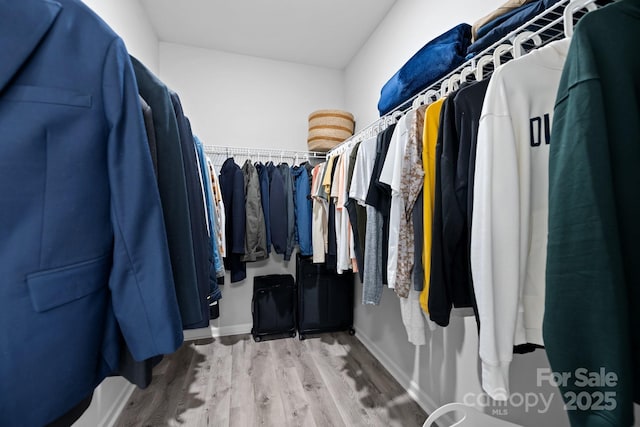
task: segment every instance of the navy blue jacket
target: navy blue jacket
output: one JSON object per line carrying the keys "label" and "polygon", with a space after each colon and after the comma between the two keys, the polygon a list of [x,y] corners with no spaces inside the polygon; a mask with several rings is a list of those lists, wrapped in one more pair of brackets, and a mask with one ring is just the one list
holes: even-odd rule
{"label": "navy blue jacket", "polygon": [[80,1],[0,0],[0,85],[0,281],[0,426],[41,426],[59,417],[87,396],[118,365],[121,349],[120,333],[137,361],[173,351],[182,344],[181,320],[176,300],[162,212],[134,76],[124,43]]}
{"label": "navy blue jacket", "polygon": [[277,167],[270,161],[266,166],[270,182],[270,204],[269,208],[270,214],[270,221],[271,239],[275,253],[280,254],[284,254],[287,247],[287,239],[288,233],[286,207],[285,190],[282,176]]}
{"label": "navy blue jacket", "polygon": [[300,252],[304,256],[308,256],[313,255],[313,250],[311,237],[312,229],[312,206],[310,196],[310,183],[307,170],[304,166],[293,166],[290,171],[294,179],[295,197],[295,220]]}
{"label": "navy blue jacket", "polygon": [[209,274],[213,259],[213,254],[210,249],[202,187],[200,181],[200,175],[193,142],[193,134],[188,120],[184,114],[179,97],[175,92],[169,91],[178,127],[179,139],[183,160],[191,226],[192,239],[198,294],[197,304],[200,309],[200,320],[193,323],[184,325],[185,330],[209,326],[209,306],[206,298],[209,294],[210,287]]}
{"label": "navy blue jacket", "polygon": [[293,176],[292,178],[290,167],[285,163],[281,163],[277,167],[282,177],[284,192],[286,223],[287,236],[285,249],[283,259],[286,261],[290,260],[293,251],[297,240],[296,232],[295,215],[294,189]]}
{"label": "navy blue jacket", "polygon": [[246,277],[246,264],[240,260],[244,254],[245,244],[245,215],[244,176],[240,168],[235,162],[233,158],[228,158],[223,164],[220,170],[219,179],[223,201],[225,206],[226,230],[226,256],[224,260],[225,268],[230,270],[230,280],[232,283],[244,280]]}

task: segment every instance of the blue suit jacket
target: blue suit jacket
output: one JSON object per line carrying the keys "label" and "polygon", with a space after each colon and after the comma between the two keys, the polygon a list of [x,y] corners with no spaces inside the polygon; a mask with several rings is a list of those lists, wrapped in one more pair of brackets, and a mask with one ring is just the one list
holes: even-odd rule
{"label": "blue suit jacket", "polygon": [[174,351],[182,342],[181,322],[172,279],[162,213],[132,67],[122,41],[80,1],[0,0],[0,135],[0,426],[40,426],[54,420],[84,398],[107,375],[118,367],[121,333],[136,360]]}

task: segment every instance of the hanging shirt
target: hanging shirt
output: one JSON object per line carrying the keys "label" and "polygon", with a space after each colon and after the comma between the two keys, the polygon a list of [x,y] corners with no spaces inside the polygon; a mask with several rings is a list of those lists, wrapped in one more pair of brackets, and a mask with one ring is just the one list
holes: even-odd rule
{"label": "hanging shirt", "polygon": [[226,255],[226,223],[224,203],[222,199],[222,195],[218,179],[218,175],[210,159],[207,156],[207,160],[211,175],[212,189],[214,197],[214,204],[216,224],[215,230],[217,231],[216,235],[220,255],[223,259]]}
{"label": "hanging shirt", "polygon": [[423,212],[423,224],[424,234],[423,257],[424,284],[420,297],[420,304],[424,312],[428,314],[428,301],[430,278],[431,256],[432,230],[432,225],[435,196],[435,170],[436,146],[439,124],[440,112],[444,98],[434,102],[428,106],[425,115],[422,156],[424,173],[423,198],[424,207]]}
{"label": "hanging shirt", "polygon": [[548,256],[546,262],[546,299],[544,323],[544,342],[553,372],[574,372],[579,366],[592,375],[605,368],[607,377],[614,373],[618,381],[584,388],[574,378],[559,387],[563,397],[567,399],[585,392],[590,396],[615,396],[602,411],[591,405],[577,405],[569,414],[571,425],[634,426],[634,403],[640,400],[640,273],[638,237],[640,233],[640,199],[638,193],[640,178],[640,59],[636,52],[640,35],[640,4],[636,1],[621,0],[582,17],[576,27],[557,95],[550,148]]}
{"label": "hanging shirt", "polygon": [[347,184],[347,200],[345,204],[349,215],[349,220],[351,224],[352,238],[353,246],[352,248],[355,259],[355,264],[354,271],[358,271],[361,283],[363,279],[364,257],[364,244],[366,221],[366,208],[358,204],[357,201],[350,196],[350,190],[352,185],[359,149],[362,142],[358,142],[354,146],[351,152],[349,162],[349,166]]}
{"label": "hanging shirt", "polygon": [[312,173],[312,188],[311,192],[312,198],[312,231],[313,263],[325,263],[325,255],[327,248],[327,200],[319,194],[323,188],[322,183],[322,178],[326,165],[326,161],[315,166]]}
{"label": "hanging shirt", "polygon": [[466,198],[462,194],[464,189],[460,187],[456,177],[458,167],[468,170],[467,166],[462,164],[458,165],[459,139],[456,127],[456,115],[454,101],[457,92],[449,94],[442,107],[436,151],[436,181],[432,227],[431,276],[428,302],[430,319],[442,327],[448,325],[452,307],[461,308],[473,307],[469,279],[469,254],[466,242],[460,241],[460,235],[465,225],[465,219],[458,204],[466,202]]}
{"label": "hanging shirt", "polygon": [[404,211],[404,202],[400,193],[401,189],[400,184],[402,173],[402,163],[404,158],[404,154],[409,134],[409,123],[415,114],[415,110],[410,110],[407,114],[403,115],[398,121],[392,137],[380,175],[380,182],[388,185],[391,191],[391,198],[389,220],[389,225],[387,261],[387,284],[390,289],[396,288],[396,277],[398,254],[398,246],[400,219],[402,211]]}
{"label": "hanging shirt", "polygon": [[471,243],[471,264],[481,326],[479,351],[482,364],[482,384],[485,391],[496,400],[508,399],[509,370],[514,344],[532,343],[542,345],[542,320],[544,312],[544,296],[548,200],[548,179],[549,143],[555,98],[568,47],[569,40],[562,40],[537,50],[504,65],[495,71],[488,86],[478,130]]}
{"label": "hanging shirt", "polygon": [[[335,202],[333,197],[331,197],[331,193],[332,185],[337,176],[336,172],[337,168],[336,164],[339,160],[339,156],[333,156],[330,160],[331,166],[327,165],[327,169],[330,169],[330,174],[329,185],[327,194],[328,206],[328,236],[327,241],[326,264],[327,268],[331,270],[337,270],[337,244],[336,221],[335,219],[336,215]],[[326,192],[327,187],[323,184],[323,188]],[[327,175],[329,171],[325,171],[325,176]]]}
{"label": "hanging shirt", "polygon": [[348,166],[349,154],[349,150],[347,150],[340,155],[337,164],[333,183],[331,189],[331,196],[335,204],[335,218],[337,255],[337,261],[336,270],[339,275],[350,268],[351,263],[349,255],[349,242],[348,219],[348,214],[344,206],[345,199],[344,194],[346,183],[346,170]]}
{"label": "hanging shirt", "polygon": [[350,225],[349,230],[349,246],[350,244],[349,255],[351,259],[351,269],[355,272],[359,273],[358,266],[357,252],[358,226],[358,214],[355,208],[358,204],[349,198],[349,191],[351,184],[355,162],[360,143],[358,141],[351,149],[349,156],[348,166],[345,177],[345,190],[343,194],[345,199],[344,206],[348,215],[348,220]]}
{"label": "hanging shirt", "polygon": [[445,196],[443,203],[449,204],[450,209],[459,209],[464,222],[464,228],[454,230],[453,235],[458,236],[446,239],[447,244],[456,246],[461,243],[466,245],[467,272],[471,298],[478,326],[479,320],[473,285],[469,255],[470,251],[470,240],[472,217],[474,177],[478,127],[487,87],[489,83],[489,78],[460,89],[455,97],[454,102],[456,114],[456,127],[459,143],[457,165],[455,172],[456,190],[455,197]]}
{"label": "hanging shirt", "polygon": [[[422,106],[414,111],[412,115],[408,117],[409,125],[409,131],[402,166],[400,185],[403,209],[400,216],[398,244],[398,260],[396,292],[399,296],[404,298],[408,297],[413,282],[412,277],[412,272],[414,268],[414,258],[415,246],[413,212],[418,197],[422,190],[424,178],[421,155],[424,124],[424,116],[427,106]],[[418,244],[422,246],[422,237]],[[419,298],[414,300],[419,304]]]}
{"label": "hanging shirt", "polygon": [[211,182],[211,176],[209,167],[202,142],[194,135],[194,143],[197,151],[200,171],[203,178],[204,196],[206,203],[207,222],[209,231],[209,238],[210,250],[213,256],[212,270],[210,276],[211,287],[210,292],[213,296],[214,301],[221,298],[221,294],[218,287],[217,278],[224,276],[224,268],[217,241],[217,225],[215,207],[215,202]]}
{"label": "hanging shirt", "polygon": [[353,233],[348,211],[346,205],[348,198],[348,172],[350,168],[351,154],[354,147],[351,147],[342,154],[343,158],[340,185],[338,191],[338,197],[336,207],[340,209],[341,241],[339,248],[339,273],[352,269],[354,264],[352,260],[355,258]]}
{"label": "hanging shirt", "polygon": [[365,262],[365,270],[363,286],[363,304],[380,304],[386,277],[386,253],[384,249],[385,235],[385,224],[383,212],[378,206],[383,207],[379,203],[385,194],[380,194],[377,183],[384,161],[383,157],[386,153],[396,125],[393,124],[377,135],[375,142],[375,155],[365,199],[367,207],[366,241]]}
{"label": "hanging shirt", "polygon": [[366,200],[367,204],[375,207],[382,216],[382,223],[380,228],[382,232],[381,238],[383,243],[381,251],[380,260],[382,268],[382,284],[387,284],[387,273],[388,245],[387,245],[389,233],[389,220],[391,204],[391,190],[387,184],[380,181],[380,176],[396,125],[395,122],[384,130],[377,141],[375,163]]}
{"label": "hanging shirt", "polygon": [[424,225],[423,210],[424,212],[424,204],[423,189],[418,194],[417,198],[415,202],[412,217],[414,232],[414,265],[412,274],[413,288],[415,291],[421,292],[424,286],[424,269],[423,265]]}
{"label": "hanging shirt", "polygon": [[351,185],[349,191],[349,195],[360,207],[364,207],[366,211],[365,224],[364,242],[362,246],[363,252],[363,264],[361,268],[361,274],[363,286],[363,304],[366,299],[364,296],[365,291],[364,286],[365,282],[369,287],[373,281],[368,281],[367,275],[374,278],[379,277],[380,283],[382,279],[381,274],[379,276],[375,273],[379,270],[379,265],[372,261],[367,262],[366,255],[369,250],[373,251],[373,245],[372,240],[377,240],[377,231],[375,236],[370,236],[368,232],[369,216],[375,216],[375,208],[366,205],[365,200],[370,183],[376,156],[376,137],[364,141],[360,144],[355,161]]}
{"label": "hanging shirt", "polygon": [[332,156],[327,159],[327,166],[324,173],[322,180],[322,184],[324,188],[324,192],[329,195],[331,192],[331,188],[333,176],[333,170],[335,163],[336,156]]}

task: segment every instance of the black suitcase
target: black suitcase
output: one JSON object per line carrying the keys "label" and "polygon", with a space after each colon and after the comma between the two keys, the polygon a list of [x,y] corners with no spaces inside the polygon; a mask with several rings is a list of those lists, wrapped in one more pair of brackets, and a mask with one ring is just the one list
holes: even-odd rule
{"label": "black suitcase", "polygon": [[325,264],[314,264],[311,257],[303,257],[298,254],[296,271],[298,291],[298,310],[297,314],[299,339],[304,340],[306,334],[341,331],[348,331],[351,335],[355,334],[353,327],[354,281],[353,275],[350,271],[340,275],[328,269]]}
{"label": "black suitcase", "polygon": [[254,277],[254,285],[252,301],[252,315],[253,319],[252,336],[257,343],[265,337],[277,335],[295,337],[296,331],[295,315],[296,311],[296,290],[294,278],[291,274],[274,274],[272,275],[258,276]]}

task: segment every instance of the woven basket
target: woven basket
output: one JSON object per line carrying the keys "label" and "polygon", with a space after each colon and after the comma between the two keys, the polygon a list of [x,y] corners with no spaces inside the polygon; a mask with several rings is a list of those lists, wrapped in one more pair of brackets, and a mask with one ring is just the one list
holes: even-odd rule
{"label": "woven basket", "polygon": [[310,151],[326,152],[353,135],[355,125],[354,116],[349,112],[338,110],[318,110],[309,115],[308,147]]}

